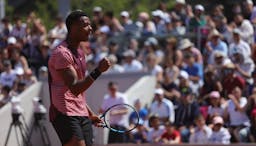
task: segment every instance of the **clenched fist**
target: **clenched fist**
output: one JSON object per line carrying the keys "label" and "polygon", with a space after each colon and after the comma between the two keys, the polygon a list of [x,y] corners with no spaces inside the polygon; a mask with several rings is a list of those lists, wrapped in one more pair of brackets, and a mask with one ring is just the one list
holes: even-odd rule
{"label": "clenched fist", "polygon": [[108,69],[111,65],[110,61],[105,57],[99,62],[98,67],[97,67],[100,72],[104,72],[108,70]]}

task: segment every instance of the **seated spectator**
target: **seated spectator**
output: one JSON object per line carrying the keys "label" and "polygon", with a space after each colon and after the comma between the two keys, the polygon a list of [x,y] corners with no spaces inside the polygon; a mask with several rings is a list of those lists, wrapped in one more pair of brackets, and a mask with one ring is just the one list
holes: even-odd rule
{"label": "seated spectator", "polygon": [[168,77],[171,83],[176,83],[178,79],[180,71],[180,70],[177,65],[174,64],[173,60],[169,59],[171,58],[168,58],[172,56],[167,57],[167,55],[164,60],[164,74],[166,75],[166,79]]}
{"label": "seated spectator", "polygon": [[50,47],[51,49],[55,48],[55,46],[62,42],[66,37],[67,33],[67,29],[63,20],[61,17],[57,16],[55,19],[55,26],[49,31],[48,36],[52,45]]}
{"label": "seated spectator", "polygon": [[143,71],[143,67],[142,63],[135,58],[136,56],[135,52],[132,50],[128,50],[123,53],[124,59],[124,63],[122,65],[124,69],[124,72],[138,72]]}
{"label": "seated spectator", "polygon": [[15,24],[10,34],[10,36],[16,37],[16,38],[20,39],[24,39],[27,34],[26,29],[26,24],[23,24],[21,18],[17,16],[14,18],[14,22]]}
{"label": "seated spectator", "polygon": [[204,83],[200,90],[200,95],[202,99],[203,97],[208,95],[211,91],[215,91],[222,92],[223,88],[219,77],[220,75],[221,74],[216,74],[213,68],[209,67],[205,69],[204,75],[204,79],[203,83]]}
{"label": "seated spectator", "polygon": [[173,103],[169,100],[165,98],[164,97],[164,90],[161,88],[157,88],[159,89],[155,89],[154,94],[154,98],[153,102],[150,106],[150,110],[149,110],[151,115],[158,115],[159,121],[160,119],[160,123],[163,124],[168,121],[173,122],[174,122],[175,115]]}
{"label": "seated spectator", "polygon": [[173,80],[172,75],[171,77],[169,73],[166,72],[168,71],[164,71],[163,75],[163,79],[161,83],[160,82],[162,89],[163,87],[164,91],[165,97],[173,102],[173,104],[175,104],[177,99],[180,97],[180,91],[179,93],[178,88],[177,86]]}
{"label": "seated spectator", "polygon": [[204,117],[202,115],[198,115],[195,120],[196,127],[194,129],[193,128],[189,139],[189,143],[192,144],[207,144],[209,141],[210,135],[211,137],[212,132],[211,128],[210,128],[206,125]]}
{"label": "seated spectator", "polygon": [[179,43],[178,49],[179,47],[180,51],[181,49],[184,55],[182,56],[185,56],[187,54],[193,54],[191,55],[195,58],[195,62],[201,64],[203,64],[203,58],[201,52],[200,53],[199,49],[195,48],[194,45],[189,39],[185,38],[186,39],[181,40]]}
{"label": "seated spectator", "polygon": [[122,26],[120,22],[114,15],[113,11],[106,11],[103,16],[104,23],[108,26],[109,26],[112,35],[116,35],[120,33],[118,32],[122,32],[124,31],[124,27]]}
{"label": "seated spectator", "polygon": [[235,74],[235,68],[236,68],[234,64],[232,63],[230,63],[223,66],[223,78],[222,82],[223,88],[223,92],[225,97],[232,93],[232,90],[236,87],[238,86],[242,91],[245,87],[245,80],[241,77]]}
{"label": "seated spectator", "polygon": [[138,144],[145,143],[149,142],[147,140],[147,132],[148,132],[146,127],[144,125],[144,121],[141,119],[140,119],[138,124],[136,128],[136,130],[133,134],[132,132],[131,141],[132,142]]}
{"label": "seated spectator", "polygon": [[[148,110],[140,105],[142,104],[140,99],[136,99],[134,103],[134,107],[135,107],[137,112],[138,112],[139,116],[143,122],[148,119]],[[136,121],[137,119],[135,114],[136,114],[135,112],[131,112],[129,118],[130,124],[133,123],[134,123],[134,117]]]}
{"label": "seated spectator", "polygon": [[192,127],[193,127],[195,119],[200,112],[198,103],[194,100],[194,96],[192,95],[192,91],[189,87],[180,89],[181,95],[181,96],[176,106],[177,106],[176,110],[175,111],[175,123],[174,123],[179,129],[181,136],[181,138],[182,142],[187,143],[189,140],[190,130],[188,130]]}
{"label": "seated spectator", "polygon": [[213,64],[214,60],[214,52],[217,51],[221,52],[223,55],[227,56],[228,54],[228,48],[227,44],[223,41],[222,41],[220,37],[221,37],[221,34],[217,31],[219,30],[214,29],[209,35],[209,39],[210,39],[206,44],[205,49],[206,47],[206,52],[204,52],[205,55],[204,56],[208,58],[203,59],[209,64]]}
{"label": "seated spectator", "polygon": [[122,66],[118,64],[117,63],[117,57],[113,54],[109,55],[108,57],[111,64],[111,66],[107,71],[106,73],[111,73],[109,74],[114,73],[123,73],[124,71],[124,70],[123,66]]}
{"label": "seated spectator", "polygon": [[219,92],[217,91],[212,91],[209,95],[208,97],[210,98],[210,106],[208,108],[208,112],[207,123],[210,123],[213,119],[215,116],[219,116],[223,117],[224,115],[224,111],[225,107],[224,107],[225,105],[221,102],[221,98],[223,97],[221,97]]}
{"label": "seated spectator", "polygon": [[201,4],[197,4],[196,6],[195,4],[194,11],[194,17],[190,19],[189,24],[189,26],[188,27],[190,32],[197,32],[197,30],[199,27],[203,27],[206,26],[207,22],[206,24],[206,19],[204,15],[204,8]]}
{"label": "seated spectator", "polygon": [[254,30],[253,26],[249,20],[243,18],[245,17],[240,13],[238,13],[234,15],[234,23],[236,24],[237,28],[240,32],[240,35],[242,39],[250,45],[254,43],[253,34],[254,36]]}
{"label": "seated spectator", "polygon": [[164,53],[162,49],[160,47],[158,40],[154,37],[149,37],[149,39],[148,37],[144,43],[144,47],[142,51],[141,49],[140,56],[138,57],[142,57],[143,63],[144,61],[143,59],[145,59],[147,55],[152,53],[153,55],[154,53],[157,59],[156,60],[158,61],[155,61],[159,64],[162,63],[164,57]]}
{"label": "seated spectator", "polygon": [[165,123],[165,129],[166,129],[164,133],[162,135],[160,141],[164,144],[180,144],[181,142],[181,137],[179,131],[177,131],[175,126],[170,122],[169,121]]}
{"label": "seated spectator", "polygon": [[142,24],[142,28],[141,33],[142,36],[153,36],[151,35],[156,34],[156,28],[155,24],[151,21],[148,13],[146,12],[140,12],[138,16],[138,20],[137,24],[140,24],[138,23]]}
{"label": "seated spectator", "polygon": [[220,116],[215,116],[212,121],[213,121],[212,123],[213,125],[212,130],[212,134],[211,134],[209,139],[209,143],[214,144],[230,144],[231,135],[230,134],[228,130],[224,126],[223,128],[224,123],[223,118]]}
{"label": "seated spectator", "polygon": [[202,64],[197,63],[195,62],[195,58],[191,55],[193,54],[186,54],[188,55],[184,56],[184,63],[187,64],[183,67],[183,71],[184,69],[189,75],[189,80],[191,81],[193,93],[195,93],[197,95],[199,94],[199,90],[203,84],[202,80],[203,78],[203,68]]}
{"label": "seated spectator", "polygon": [[8,86],[3,86],[1,89],[1,95],[2,97],[0,101],[0,108],[4,106],[6,104],[11,101],[11,99],[12,95],[10,94],[12,89]]}
{"label": "seated spectator", "polygon": [[150,73],[153,76],[155,76],[157,81],[159,81],[159,82],[163,80],[163,69],[158,63],[156,55],[152,53],[151,53],[147,55],[146,58],[146,64],[144,69],[145,71]]}
{"label": "seated spectator", "polygon": [[[182,67],[182,59],[183,55],[181,50],[177,48],[178,43],[177,39],[173,37],[168,37],[166,40],[166,44],[164,48],[165,50],[165,56],[163,64],[164,64],[164,67],[171,67],[171,64],[172,63],[173,65],[178,67]],[[171,63],[169,65],[169,62],[171,62]]]}
{"label": "seated spectator", "polygon": [[149,117],[149,122],[150,128],[147,135],[147,141],[150,143],[158,143],[160,139],[162,134],[164,133],[165,129],[166,128],[162,125],[160,125],[160,120],[158,116],[156,115],[151,115],[153,116]]}
{"label": "seated spectator", "polygon": [[13,49],[9,52],[11,53],[10,56],[11,54],[10,60],[11,58],[12,65],[15,71],[16,70],[22,69],[23,71],[23,72],[28,69],[29,65],[28,64],[27,58],[26,60],[25,56],[22,55],[20,50],[16,49]]}
{"label": "seated spectator", "polygon": [[216,69],[216,75],[217,73],[220,77],[218,78],[222,79],[222,72],[223,66],[225,66],[227,64],[231,63],[231,60],[226,56],[228,55],[226,55],[222,52],[218,51],[214,51],[213,54],[213,62],[210,66],[209,64],[209,68],[211,65],[214,69],[215,71]]}
{"label": "seated spectator", "polygon": [[0,85],[3,86],[10,86],[8,87],[13,88],[15,81],[17,77],[15,72],[12,68],[11,61],[9,60],[4,60],[3,62],[4,70],[0,75]]}
{"label": "seated spectator", "polygon": [[172,28],[170,32],[170,34],[174,35],[175,36],[185,35],[186,33],[186,28],[183,24],[182,26],[182,21],[180,17],[179,16],[175,16],[174,18],[173,16],[171,20],[172,24]]}
{"label": "seated spectator", "polygon": [[163,11],[158,9],[151,12],[151,13],[153,17],[152,19],[155,25],[156,29],[156,35],[161,36],[165,35],[166,34],[165,19],[165,15]]}
{"label": "seated spectator", "polygon": [[246,107],[247,101],[246,97],[243,97],[242,94],[242,90],[237,85],[228,96],[229,99],[228,102],[227,106],[225,110],[224,117],[228,122],[229,120],[229,130],[232,136],[232,141],[235,142],[248,142],[248,134],[250,125],[250,121],[249,118],[246,113]]}
{"label": "seated spectator", "polygon": [[246,81],[245,94],[247,96],[249,95],[249,91],[253,84],[253,81],[252,74],[255,68],[255,65],[253,61],[250,57],[246,57],[242,51],[240,50],[234,50],[233,54],[231,58],[232,62],[235,64],[235,73],[239,76],[240,76]]}
{"label": "seated spectator", "polygon": [[241,38],[241,33],[239,29],[234,29],[233,32],[233,42],[229,45],[229,49],[228,56],[231,57],[232,57],[232,56],[235,51],[236,53],[238,49],[241,52],[243,52],[245,57],[251,57],[252,55],[250,45]]}

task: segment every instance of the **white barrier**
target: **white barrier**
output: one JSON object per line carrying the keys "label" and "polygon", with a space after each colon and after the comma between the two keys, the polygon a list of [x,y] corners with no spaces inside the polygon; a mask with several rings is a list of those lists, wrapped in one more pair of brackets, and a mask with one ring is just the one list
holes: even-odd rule
{"label": "white barrier", "polygon": [[[135,99],[138,98],[142,99],[144,105],[150,102],[152,98],[153,93],[153,89],[155,85],[155,77],[148,76],[144,73],[130,73],[128,74],[119,74],[103,75],[88,89],[86,94],[88,103],[94,112],[97,113],[102,103],[103,96],[108,92],[107,87],[108,81],[113,81],[117,82],[119,87],[119,91],[124,92],[128,98],[128,102],[129,100],[131,105]],[[41,97],[47,109],[48,109],[50,104],[49,95],[48,83],[46,82],[43,83],[39,82],[29,88],[18,97],[21,98],[21,105],[24,110],[24,118],[26,119],[26,123],[30,126],[28,127],[31,128],[33,120],[33,108],[32,99],[37,96],[37,97]],[[5,140],[8,132],[9,126],[12,120],[11,115],[11,106],[12,105],[8,104],[1,109],[0,110],[1,123],[0,136],[0,146],[4,145]],[[44,122],[48,132],[51,142],[51,146],[56,146],[61,145],[59,140],[48,118],[48,113],[46,116],[47,119]],[[107,130],[103,130],[102,128],[94,128],[94,133],[95,139],[94,143],[97,145],[106,144],[107,140]],[[31,145],[44,146],[40,135],[38,131],[34,131],[32,136]],[[8,144],[10,146],[14,146],[18,145],[16,138],[14,129],[13,129],[10,136]]]}

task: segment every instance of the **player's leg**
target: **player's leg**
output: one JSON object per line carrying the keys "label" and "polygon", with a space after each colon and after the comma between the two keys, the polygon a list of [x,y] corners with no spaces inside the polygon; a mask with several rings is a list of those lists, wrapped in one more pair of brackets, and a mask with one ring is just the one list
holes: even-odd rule
{"label": "player's leg", "polygon": [[68,116],[61,114],[59,114],[55,119],[52,124],[55,129],[62,144],[62,145],[67,146],[85,146],[84,135],[83,137],[82,129],[80,123],[80,117],[74,116]]}

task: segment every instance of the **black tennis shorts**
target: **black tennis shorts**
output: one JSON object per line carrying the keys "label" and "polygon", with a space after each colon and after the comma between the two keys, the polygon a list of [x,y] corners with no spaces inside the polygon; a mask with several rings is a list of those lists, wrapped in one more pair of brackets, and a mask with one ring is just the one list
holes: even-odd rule
{"label": "black tennis shorts", "polygon": [[86,145],[87,146],[92,146],[93,142],[93,135],[92,124],[91,120],[87,117],[73,116],[69,116],[59,113],[56,117],[52,123],[52,124],[56,131],[63,145],[65,144],[74,136],[80,140],[84,140]]}

